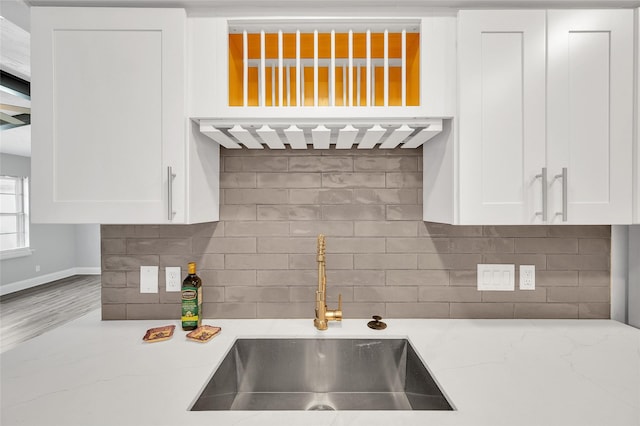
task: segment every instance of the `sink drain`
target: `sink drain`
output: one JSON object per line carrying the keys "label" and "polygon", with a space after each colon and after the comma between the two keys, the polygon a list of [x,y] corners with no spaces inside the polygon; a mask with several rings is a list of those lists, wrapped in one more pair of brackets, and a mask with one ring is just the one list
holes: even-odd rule
{"label": "sink drain", "polygon": [[335,411],[335,408],[329,405],[325,404],[316,404],[306,409],[309,411]]}

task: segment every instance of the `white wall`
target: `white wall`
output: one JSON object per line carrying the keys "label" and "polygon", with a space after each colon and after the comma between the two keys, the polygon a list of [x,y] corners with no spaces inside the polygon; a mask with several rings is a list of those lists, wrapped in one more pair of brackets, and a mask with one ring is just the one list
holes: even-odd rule
{"label": "white wall", "polygon": [[640,225],[631,225],[629,229],[628,237],[629,249],[628,266],[629,264],[628,291],[628,323],[640,329]]}
{"label": "white wall", "polygon": [[618,321],[640,328],[640,225],[631,225],[629,226],[612,226],[611,267],[611,318]]}
{"label": "white wall", "polygon": [[[31,224],[30,229],[30,247],[35,251],[30,256],[8,259],[0,261],[0,295],[46,283],[55,280],[80,273],[91,274],[100,274],[100,248],[99,225],[65,225]],[[0,154],[0,174],[19,176],[30,176],[30,158],[6,154]]]}

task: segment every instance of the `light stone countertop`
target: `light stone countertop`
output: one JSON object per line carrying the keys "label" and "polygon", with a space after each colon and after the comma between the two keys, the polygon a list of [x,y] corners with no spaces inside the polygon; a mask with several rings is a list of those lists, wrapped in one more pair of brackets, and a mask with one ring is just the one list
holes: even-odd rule
{"label": "light stone countertop", "polygon": [[[383,331],[368,330],[365,320],[348,319],[341,324],[331,322],[329,330],[321,333],[313,328],[312,320],[205,320],[206,324],[222,326],[222,333],[206,344],[186,341],[177,321],[100,321],[99,311],[93,313],[20,345],[0,355],[1,393],[1,425],[6,426],[29,425],[45,426],[242,425],[404,425],[461,425],[514,426],[589,425],[640,426],[640,330],[609,320],[431,320],[385,319],[389,327]],[[191,412],[187,410],[237,337],[316,337],[407,337],[430,369],[457,411],[228,411]],[[172,340],[150,344],[141,342],[147,328],[176,324],[176,332]]]}

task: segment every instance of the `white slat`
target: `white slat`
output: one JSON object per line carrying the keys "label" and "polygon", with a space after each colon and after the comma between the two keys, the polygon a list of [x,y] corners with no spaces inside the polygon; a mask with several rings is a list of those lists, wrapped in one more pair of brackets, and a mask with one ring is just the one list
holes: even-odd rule
{"label": "white slat", "polygon": [[442,119],[434,119],[432,123],[421,131],[415,135],[408,141],[402,145],[402,148],[416,148],[420,146],[438,134],[442,131]]}
{"label": "white slat", "polygon": [[372,94],[371,105],[374,106],[376,105],[376,85],[375,81],[376,79],[375,75],[376,77],[375,69],[376,71],[375,65],[372,64],[371,85],[371,92]]}
{"label": "white slat", "polygon": [[283,56],[283,33],[281,29],[278,32],[278,82],[279,80],[278,89],[278,106],[284,106],[283,99]]}
{"label": "white slat", "polygon": [[318,31],[314,29],[314,104],[313,104],[316,108],[318,105]]}
{"label": "white slat", "polygon": [[243,106],[246,107],[248,106],[248,35],[246,29],[243,33]]}
{"label": "white slat", "polygon": [[265,57],[266,55],[266,51],[265,32],[263,29],[260,34],[261,51],[260,70],[260,84],[260,106],[266,106],[266,61]]}
{"label": "white slat", "polygon": [[341,105],[346,106],[347,104],[347,80],[346,65],[343,65],[342,69],[343,85],[343,104]]}
{"label": "white slat", "polygon": [[339,130],[337,139],[336,144],[336,149],[351,149],[354,143],[359,130],[355,128],[351,125],[348,125],[343,128]]}
{"label": "white slat", "polygon": [[406,125],[402,125],[402,126],[394,130],[380,146],[381,149],[392,149],[396,147],[406,138],[414,132],[415,130]]}
{"label": "white slat", "polygon": [[380,140],[382,136],[386,133],[386,129],[383,128],[379,125],[375,125],[371,128],[366,130],[366,132],[358,145],[358,149],[370,149],[374,147]]}
{"label": "white slat", "polygon": [[276,89],[275,76],[276,74],[275,69],[275,65],[272,65],[271,70],[271,80],[272,84],[271,97],[271,104],[272,106],[276,106]]}
{"label": "white slat", "polygon": [[253,149],[263,149],[262,144],[246,129],[239,125],[235,125],[233,128],[229,129],[229,133],[234,136],[234,137],[248,148]]}
{"label": "white slat", "polygon": [[349,33],[348,44],[348,56],[349,70],[349,74],[348,81],[349,79],[348,90],[349,106],[352,107],[353,105],[353,30],[350,29],[348,35]]}
{"label": "white slat", "polygon": [[291,106],[291,94],[290,69],[290,65],[287,65],[286,70],[286,76],[287,96],[287,106]]}
{"label": "white slat", "polygon": [[200,132],[222,146],[229,149],[240,149],[243,147],[220,130],[210,125],[200,125]]}
{"label": "white slat", "polygon": [[389,106],[389,71],[388,42],[388,31],[389,30],[385,29],[384,34],[384,104],[385,108]]}
{"label": "white slat", "polygon": [[305,72],[304,67],[302,64],[301,77],[299,81],[300,93],[300,98],[301,106],[304,106],[305,102]]}
{"label": "white slat", "polygon": [[401,63],[402,61],[401,70],[401,106],[406,107],[406,30],[403,29],[401,35]]}
{"label": "white slat", "polygon": [[361,105],[361,95],[360,97],[361,89],[361,67],[359,63],[357,66],[357,70],[356,97],[356,104],[359,108]]}
{"label": "white slat", "polygon": [[294,125],[292,125],[284,130],[284,135],[285,134],[289,143],[293,149],[306,149],[307,147],[305,138],[303,130]]}
{"label": "white slat", "polygon": [[311,130],[313,142],[313,149],[330,149],[330,138],[331,130],[324,125],[320,125],[315,128]]}
{"label": "white slat", "polygon": [[298,29],[296,32],[296,106],[301,106],[301,75],[300,64],[301,66],[300,59],[300,32]]}
{"label": "white slat", "polygon": [[285,149],[286,147],[280,137],[274,129],[271,129],[268,125],[264,125],[255,131],[260,137],[267,145],[271,149]]}
{"label": "white slat", "polygon": [[335,73],[336,75],[335,68],[335,30],[331,30],[331,49],[330,72],[330,86],[329,90],[330,100],[330,106],[335,106],[335,92],[336,88],[335,84],[336,82]]}
{"label": "white slat", "polygon": [[372,80],[371,57],[371,31],[367,29],[366,34],[366,106],[372,106],[371,100],[372,86],[371,87]]}

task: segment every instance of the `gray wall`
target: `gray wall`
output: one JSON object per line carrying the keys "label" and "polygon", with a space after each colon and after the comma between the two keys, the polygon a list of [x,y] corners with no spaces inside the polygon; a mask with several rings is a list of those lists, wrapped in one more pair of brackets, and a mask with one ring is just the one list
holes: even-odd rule
{"label": "gray wall", "polygon": [[[204,281],[204,314],[206,318],[230,318],[313,317],[314,293],[317,283],[316,234],[326,233],[328,298],[330,308],[335,307],[338,293],[343,294],[345,318],[362,318],[377,314],[388,317],[482,318],[608,318],[610,314],[610,226],[454,226],[422,222],[422,150],[221,150],[221,222],[186,226],[102,226],[103,310],[104,319],[178,319],[180,294],[164,292],[164,266],[182,266],[184,274],[187,262],[198,262],[198,273]],[[476,263],[536,264],[536,291],[482,292],[476,291]],[[160,265],[160,293],[139,294],[139,266]]]}
{"label": "gray wall", "polygon": [[[95,225],[90,225],[77,230],[76,225],[59,225],[31,224],[30,231],[30,247],[34,250],[33,255],[0,261],[0,284],[4,289],[0,289],[0,293],[4,294],[17,283],[25,282],[27,286],[40,284],[46,281],[48,276],[53,276],[65,271],[71,272],[78,266],[89,268],[99,268],[100,264],[99,250],[95,247],[99,245],[99,227]],[[30,158],[6,154],[0,154],[0,174],[20,176],[30,176]],[[36,271],[36,266],[40,266],[40,271]],[[43,276],[44,281],[40,280]]]}
{"label": "gray wall", "polygon": [[78,268],[100,268],[100,226],[96,224],[79,224],[75,226],[75,266]]}

